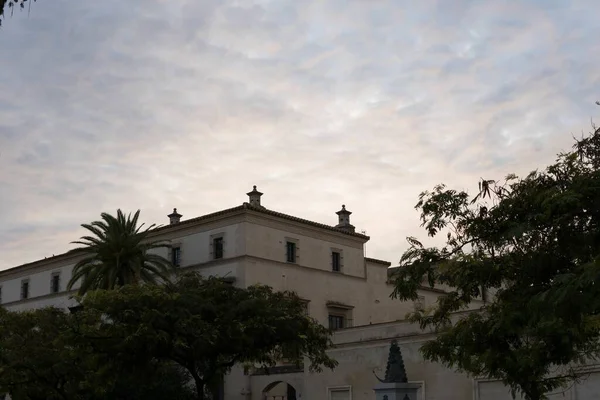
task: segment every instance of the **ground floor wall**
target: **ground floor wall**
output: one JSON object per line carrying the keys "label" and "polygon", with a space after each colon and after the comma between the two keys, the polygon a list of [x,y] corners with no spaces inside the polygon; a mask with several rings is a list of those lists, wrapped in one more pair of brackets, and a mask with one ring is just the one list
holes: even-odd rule
{"label": "ground floor wall", "polygon": [[[328,353],[340,363],[334,370],[328,370],[315,374],[308,373],[308,364],[303,373],[263,375],[245,375],[233,372],[227,379],[226,399],[269,400],[291,400],[278,382],[284,382],[294,386],[296,400],[375,400],[374,389],[378,382],[376,375],[383,379],[391,341],[396,339],[401,349],[409,381],[419,385],[419,400],[512,400],[509,389],[498,381],[483,379],[474,379],[464,374],[456,372],[439,364],[424,361],[419,352],[421,345],[435,336],[430,332],[423,332],[417,326],[404,322],[390,323],[357,327],[336,332],[333,338],[335,345]],[[549,396],[549,400],[600,400],[600,365],[591,365],[582,371],[582,380],[564,389],[559,390]],[[265,389],[276,388],[267,397]]]}

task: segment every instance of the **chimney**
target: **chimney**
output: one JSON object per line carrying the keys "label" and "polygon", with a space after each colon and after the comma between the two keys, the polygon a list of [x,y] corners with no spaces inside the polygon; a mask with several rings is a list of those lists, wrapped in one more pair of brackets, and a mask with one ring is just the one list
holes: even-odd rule
{"label": "chimney", "polygon": [[246,193],[249,197],[249,204],[254,207],[261,208],[266,208],[261,205],[260,198],[264,194],[258,191],[257,192],[257,187],[255,184],[253,187],[253,191]]}
{"label": "chimney", "polygon": [[170,222],[170,224],[174,224],[179,223],[182,216],[182,215],[178,213],[176,208],[174,208],[173,211],[173,213],[168,215]]}
{"label": "chimney", "polygon": [[335,213],[338,215],[339,221],[338,225],[334,226],[337,228],[348,232],[353,233],[355,232],[355,228],[354,226],[350,224],[350,218],[351,212],[346,210],[344,205],[342,205],[342,209]]}

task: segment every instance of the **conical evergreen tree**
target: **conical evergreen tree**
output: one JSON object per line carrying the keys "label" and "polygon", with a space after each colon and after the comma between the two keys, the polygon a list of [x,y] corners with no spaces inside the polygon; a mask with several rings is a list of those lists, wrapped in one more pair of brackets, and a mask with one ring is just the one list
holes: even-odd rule
{"label": "conical evergreen tree", "polygon": [[406,372],[402,356],[400,349],[396,340],[393,340],[391,344],[388,359],[385,375],[384,382],[389,383],[407,383],[408,381]]}

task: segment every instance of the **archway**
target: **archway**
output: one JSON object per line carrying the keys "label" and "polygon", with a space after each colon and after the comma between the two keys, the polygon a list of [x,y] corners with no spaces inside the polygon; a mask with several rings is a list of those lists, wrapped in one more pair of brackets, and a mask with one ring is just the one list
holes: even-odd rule
{"label": "archway", "polygon": [[282,381],[276,381],[271,383],[264,388],[262,392],[262,396],[263,400],[297,400],[296,394],[296,390],[293,386],[286,382]]}

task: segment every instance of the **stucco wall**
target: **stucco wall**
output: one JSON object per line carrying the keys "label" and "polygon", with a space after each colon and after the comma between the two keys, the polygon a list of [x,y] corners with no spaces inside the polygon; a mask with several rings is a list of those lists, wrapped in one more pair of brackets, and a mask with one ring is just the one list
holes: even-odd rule
{"label": "stucco wall", "polygon": [[[244,231],[243,223],[237,222],[229,223],[223,220],[221,224],[214,224],[204,227],[200,226],[193,231],[190,230],[178,232],[164,236],[165,240],[174,246],[179,246],[181,250],[181,267],[186,267],[197,264],[206,263],[213,260],[211,252],[212,239],[213,235],[223,235],[223,258],[230,258],[242,255]],[[165,257],[168,256],[168,249],[160,249],[155,252]]]}
{"label": "stucco wall", "polygon": [[353,325],[366,325],[385,321],[403,319],[407,312],[413,308],[412,304],[389,299],[390,289],[385,283],[372,283],[364,279],[343,274],[308,268],[292,264],[260,259],[248,259],[245,269],[245,278],[248,285],[259,283],[268,285],[277,290],[287,290],[294,291],[301,297],[310,301],[308,307],[310,315],[323,324],[327,324],[328,312],[327,302],[335,302],[353,307],[351,312]]}
{"label": "stucco wall", "polygon": [[364,278],[365,274],[363,245],[362,240],[343,236],[339,234],[331,234],[307,227],[303,227],[280,223],[268,220],[254,218],[247,221],[246,234],[246,243],[247,255],[277,261],[286,262],[286,244],[287,240],[297,241],[297,265],[330,272],[332,268],[331,263],[331,253],[334,249],[342,253],[342,272],[346,275]]}
{"label": "stucco wall", "polygon": [[[352,400],[374,400],[373,389],[378,382],[373,372],[383,378],[391,341],[396,338],[401,350],[409,381],[421,384],[419,400],[512,400],[508,387],[497,381],[482,379],[473,379],[464,374],[455,372],[437,363],[431,363],[424,361],[419,352],[420,345],[434,338],[433,333],[421,331],[418,326],[405,322],[394,322],[347,329],[336,332],[333,337],[335,346],[328,353],[340,363],[333,371],[328,370],[318,374],[305,373],[304,394],[306,399],[327,399],[328,387],[352,387]],[[583,380],[564,389],[560,389],[550,395],[549,400],[595,400],[600,398],[600,365],[591,365],[582,370]],[[454,318],[460,318],[467,313],[459,313]]]}
{"label": "stucco wall", "polygon": [[[60,291],[66,290],[67,284],[71,278],[72,270],[74,263],[62,264],[64,265],[57,264],[51,265],[49,268],[26,270],[8,277],[6,280],[0,278],[0,285],[2,288],[2,304],[13,303],[21,300],[21,282],[25,279],[29,279],[29,299],[25,302],[29,302],[37,297],[50,295],[51,291],[51,275],[55,273],[60,273]],[[78,288],[78,284],[73,288]]]}

